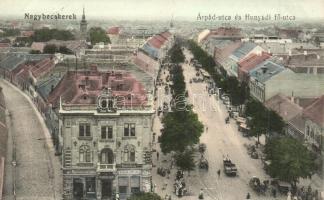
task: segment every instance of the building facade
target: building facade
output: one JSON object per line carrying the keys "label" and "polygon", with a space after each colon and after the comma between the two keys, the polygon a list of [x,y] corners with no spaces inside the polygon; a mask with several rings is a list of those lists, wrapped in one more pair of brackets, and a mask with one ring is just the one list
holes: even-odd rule
{"label": "building facade", "polygon": [[[105,200],[115,199],[117,192],[121,200],[125,199],[133,193],[143,191],[148,193],[151,189],[151,166],[152,117],[154,113],[151,103],[149,103],[144,88],[135,79],[123,74],[106,73],[95,71],[89,72],[79,72],[75,74],[68,74],[54,90],[52,95],[49,99],[54,102],[59,94],[59,138],[62,148],[63,190],[63,199],[95,199]],[[69,91],[63,91],[68,83],[72,89]]]}

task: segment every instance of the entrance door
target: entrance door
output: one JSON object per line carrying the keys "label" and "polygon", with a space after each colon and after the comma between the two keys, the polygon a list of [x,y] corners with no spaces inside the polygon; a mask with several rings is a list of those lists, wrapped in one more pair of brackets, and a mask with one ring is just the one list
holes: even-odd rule
{"label": "entrance door", "polygon": [[105,199],[109,199],[112,195],[112,181],[110,180],[102,180],[102,198]]}
{"label": "entrance door", "polygon": [[75,200],[79,200],[83,198],[83,184],[81,179],[74,179],[73,182],[73,196]]}

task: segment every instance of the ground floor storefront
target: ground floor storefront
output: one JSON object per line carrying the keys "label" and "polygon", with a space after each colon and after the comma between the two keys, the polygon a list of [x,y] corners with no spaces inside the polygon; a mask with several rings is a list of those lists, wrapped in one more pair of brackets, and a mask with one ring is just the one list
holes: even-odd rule
{"label": "ground floor storefront", "polygon": [[133,193],[137,193],[141,191],[148,192],[151,190],[151,175],[150,171],[138,169],[128,169],[126,170],[118,170],[114,173],[110,172],[99,172],[83,174],[79,173],[69,174],[65,174],[64,179],[64,199],[83,200],[92,200],[96,199],[101,200],[113,200],[117,193],[121,200],[126,199]]}

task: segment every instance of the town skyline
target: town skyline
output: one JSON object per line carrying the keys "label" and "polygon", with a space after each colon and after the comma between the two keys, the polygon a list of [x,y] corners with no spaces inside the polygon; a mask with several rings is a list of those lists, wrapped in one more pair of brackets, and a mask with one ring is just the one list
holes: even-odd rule
{"label": "town skyline", "polygon": [[172,17],[176,20],[196,21],[199,13],[202,15],[214,14],[221,15],[246,15],[244,14],[257,15],[278,14],[291,16],[295,16],[296,20],[319,19],[324,19],[324,1],[317,0],[310,2],[302,0],[289,0],[284,2],[277,0],[267,2],[256,0],[246,2],[241,0],[237,1],[231,0],[225,2],[217,0],[205,0],[197,2],[192,0],[186,0],[181,2],[173,0],[169,0],[161,2],[156,0],[151,1],[143,0],[134,2],[129,0],[117,1],[105,1],[97,0],[89,2],[85,1],[78,1],[74,0],[67,2],[61,0],[55,1],[47,0],[39,2],[34,0],[30,1],[25,0],[19,1],[15,0],[11,1],[7,0],[3,0],[0,4],[0,16],[20,19],[24,19],[24,13],[41,14],[39,13],[52,14],[56,13],[65,14],[75,14],[81,17],[83,5],[85,8],[88,19],[101,19],[124,20],[170,20]]}

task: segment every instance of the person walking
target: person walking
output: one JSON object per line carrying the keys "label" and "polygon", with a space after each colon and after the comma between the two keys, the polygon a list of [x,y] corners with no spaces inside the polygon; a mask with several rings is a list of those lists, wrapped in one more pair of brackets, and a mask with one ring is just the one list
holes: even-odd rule
{"label": "person walking", "polygon": [[250,193],[247,193],[246,199],[251,199],[251,197]]}
{"label": "person walking", "polygon": [[157,156],[157,160],[159,160],[159,152],[157,152],[156,155]]}
{"label": "person walking", "polygon": [[221,169],[220,171],[220,168],[217,172],[219,179],[220,177]]}

